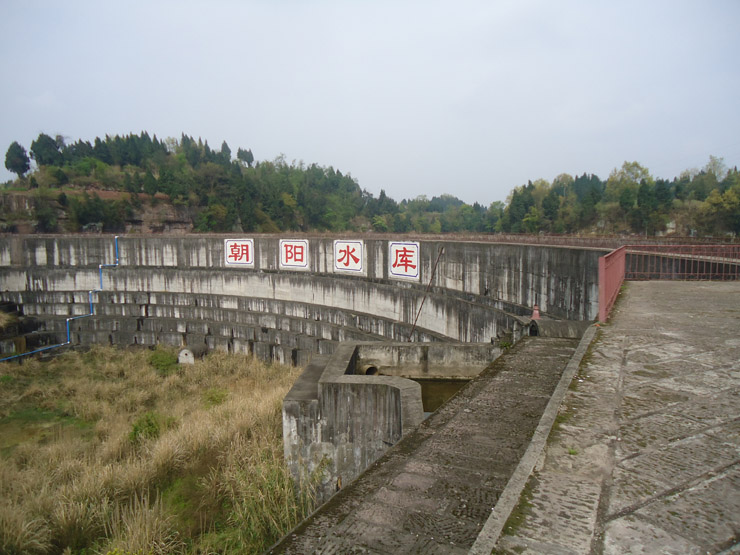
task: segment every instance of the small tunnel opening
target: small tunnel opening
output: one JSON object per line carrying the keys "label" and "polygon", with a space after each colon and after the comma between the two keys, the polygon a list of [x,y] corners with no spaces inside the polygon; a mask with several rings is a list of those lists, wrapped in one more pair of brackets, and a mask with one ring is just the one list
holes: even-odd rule
{"label": "small tunnel opening", "polygon": [[370,366],[367,367],[365,371],[365,375],[377,375],[378,373],[378,368],[375,366],[370,365]]}

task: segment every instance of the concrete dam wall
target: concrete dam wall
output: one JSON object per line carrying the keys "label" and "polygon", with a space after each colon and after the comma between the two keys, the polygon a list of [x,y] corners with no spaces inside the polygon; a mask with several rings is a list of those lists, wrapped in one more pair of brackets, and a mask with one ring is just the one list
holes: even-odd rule
{"label": "concrete dam wall", "polygon": [[[420,385],[408,379],[444,377],[469,380],[481,372],[509,346],[533,330],[546,336],[594,319],[598,313],[598,260],[603,250],[473,242],[309,237],[292,239],[274,236],[232,237],[216,236],[140,237],[75,236],[71,237],[12,236],[0,238],[0,301],[14,305],[37,322],[43,336],[72,344],[152,345],[165,344],[200,352],[205,348],[251,353],[259,357],[307,367],[283,402],[283,421],[286,462],[297,480],[320,469],[323,477],[317,493],[322,500],[350,481],[422,421],[424,414]],[[530,319],[534,305],[551,319],[539,325]],[[1,346],[39,343],[5,341]]]}
{"label": "concrete dam wall", "polygon": [[199,345],[305,365],[313,353],[332,353],[342,341],[416,341],[488,343],[504,335],[521,333],[536,303],[544,315],[571,320],[592,320],[598,315],[598,258],[605,250],[449,241],[392,240],[369,237],[345,240],[311,236],[293,240],[275,236],[121,236],[1,236],[0,240],[0,300],[20,305],[25,315],[37,317],[44,330],[65,339],[68,318],[88,314],[92,303],[94,316],[70,322],[71,343]]}

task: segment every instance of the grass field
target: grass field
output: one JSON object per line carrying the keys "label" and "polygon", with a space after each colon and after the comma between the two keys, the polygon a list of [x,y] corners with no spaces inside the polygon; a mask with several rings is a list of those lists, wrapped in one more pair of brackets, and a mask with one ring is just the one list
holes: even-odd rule
{"label": "grass field", "polygon": [[30,359],[21,364],[0,363],[0,506],[0,553],[105,553],[118,554],[179,553],[251,553],[263,551],[298,522],[313,507],[308,484],[298,494],[282,462],[281,401],[300,371],[290,367],[265,364],[246,356],[213,353],[192,366],[178,366],[174,353],[163,349],[127,351],[96,347],[88,352],[67,352],[46,363]]}

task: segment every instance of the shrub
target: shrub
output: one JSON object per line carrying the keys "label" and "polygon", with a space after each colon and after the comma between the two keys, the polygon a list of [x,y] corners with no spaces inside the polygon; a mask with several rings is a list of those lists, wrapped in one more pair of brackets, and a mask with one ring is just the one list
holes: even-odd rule
{"label": "shrub", "polygon": [[158,347],[158,348],[151,352],[149,359],[150,364],[156,369],[158,373],[164,376],[169,375],[177,369],[178,365],[178,360],[175,354],[167,350]]}
{"label": "shrub", "polygon": [[156,555],[162,554],[185,553],[185,545],[172,525],[172,518],[166,514],[158,497],[151,502],[147,494],[133,496],[126,505],[116,505],[106,526],[106,535],[110,540],[108,552],[121,553],[144,553]]}
{"label": "shrub", "polygon": [[212,387],[205,391],[203,395],[203,401],[207,409],[221,404],[225,401],[228,396],[228,391],[225,389],[217,387]]}
{"label": "shrub", "polygon": [[152,412],[147,412],[135,420],[128,438],[134,443],[137,444],[145,439],[153,439],[158,437],[160,433],[160,425],[156,414]]}
{"label": "shrub", "polygon": [[92,502],[85,500],[62,499],[53,509],[50,521],[54,544],[61,547],[68,547],[73,550],[81,550],[89,546],[95,539],[103,533],[106,520],[110,511],[109,499],[104,499],[98,502]]}
{"label": "shrub", "polygon": [[29,515],[10,506],[0,507],[0,552],[9,554],[34,553],[46,553],[51,546],[50,541],[50,530],[42,518],[31,519]]}

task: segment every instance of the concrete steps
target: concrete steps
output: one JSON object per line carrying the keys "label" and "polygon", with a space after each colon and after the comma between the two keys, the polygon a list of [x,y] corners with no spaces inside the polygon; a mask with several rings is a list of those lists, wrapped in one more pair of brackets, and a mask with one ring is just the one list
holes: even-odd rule
{"label": "concrete steps", "polygon": [[0,330],[0,358],[51,345],[57,342],[57,333],[53,332],[38,331],[44,324],[35,318],[23,315],[21,308],[15,303],[4,301],[0,303],[0,311],[10,315],[13,317],[9,323]]}
{"label": "concrete steps", "polygon": [[[250,353],[262,358],[301,366],[306,364],[314,353],[332,354],[338,344],[345,341],[375,341],[407,339],[412,327],[386,318],[304,303],[234,296],[159,292],[102,292],[92,294],[94,315],[89,318],[79,318],[69,323],[72,344],[153,345],[161,343],[178,346],[206,345],[211,349],[220,349],[232,352]],[[26,313],[37,318],[47,334],[66,340],[67,318],[90,314],[90,297],[85,291],[25,291],[15,293],[3,292],[2,298],[22,305]],[[439,335],[418,328],[411,335],[415,341],[450,341]]]}

